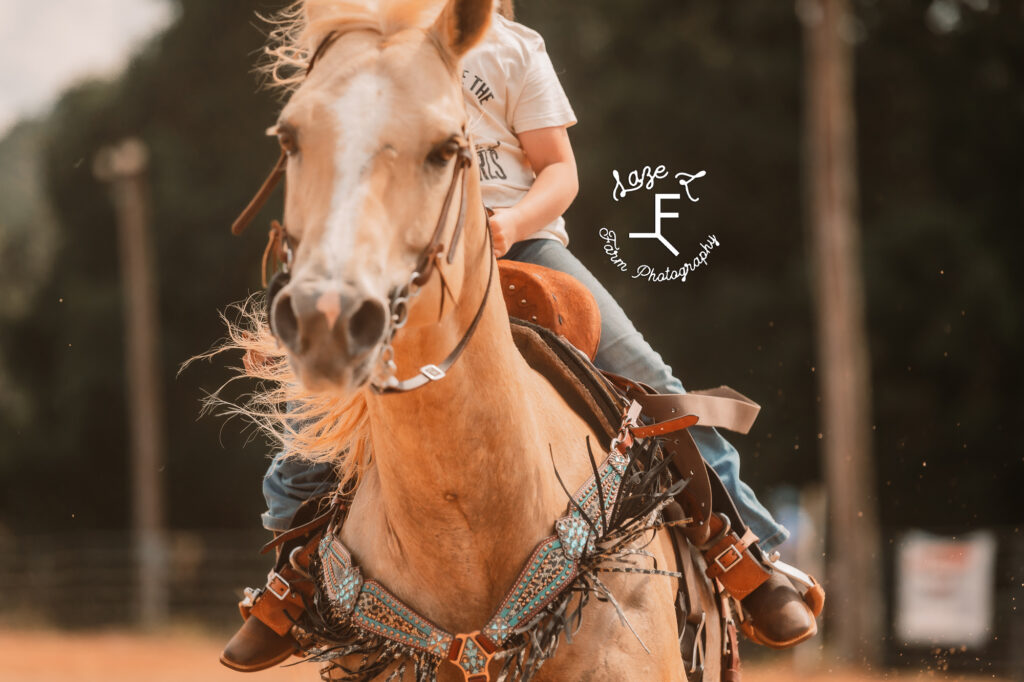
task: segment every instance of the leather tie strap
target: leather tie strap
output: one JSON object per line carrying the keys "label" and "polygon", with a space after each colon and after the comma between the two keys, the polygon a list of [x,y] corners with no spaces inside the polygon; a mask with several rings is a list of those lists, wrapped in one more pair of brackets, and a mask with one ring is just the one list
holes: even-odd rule
{"label": "leather tie strap", "polygon": [[[280,156],[262,185],[248,205],[233,223],[231,229],[232,234],[236,236],[241,235],[265,204],[270,195],[284,175],[287,162],[287,153],[282,149]],[[338,37],[337,32],[331,31],[321,42],[312,55],[306,69],[306,78],[310,74],[316,62],[320,57],[334,42]]]}
{"label": "leather tie strap", "polygon": [[701,426],[717,427],[744,434],[748,433],[761,409],[759,405],[742,394],[727,386],[676,394],[659,393],[647,385],[607,371],[602,370],[602,374],[626,393],[628,397],[641,403],[645,414],[660,422],[691,413],[699,416]]}
{"label": "leather tie strap", "polygon": [[251,201],[233,223],[231,229],[232,234],[236,236],[241,235],[255,217],[262,209],[271,194],[279,183],[285,172],[287,157],[286,151],[282,150],[280,156],[269,174]]}
{"label": "leather tie strap", "polygon": [[443,378],[465,349],[473,335],[483,315],[489,296],[494,275],[496,259],[490,253],[493,248],[493,242],[491,232],[487,229],[490,265],[487,282],[481,302],[471,323],[457,345],[439,365],[426,365],[420,369],[420,373],[406,380],[389,385],[379,386],[375,384],[371,384],[372,389],[378,394],[390,394],[410,391],[421,387],[431,382]]}
{"label": "leather tie strap", "polygon": [[650,395],[641,400],[646,412],[657,419],[663,419],[673,414],[695,414],[700,416],[700,425],[722,428],[738,433],[745,434],[749,432],[760,410],[759,405],[728,386],[721,386],[716,388],[689,392],[682,394],[660,394]]}
{"label": "leather tie strap", "polygon": [[456,188],[461,187],[460,209],[449,245],[447,261],[450,265],[453,261],[458,241],[465,223],[467,183],[468,177],[466,171],[472,164],[469,145],[463,145],[458,149],[455,169],[431,239],[423,251],[416,269],[417,276],[412,282],[417,286],[422,286],[430,279],[438,257],[444,250],[441,241]]}

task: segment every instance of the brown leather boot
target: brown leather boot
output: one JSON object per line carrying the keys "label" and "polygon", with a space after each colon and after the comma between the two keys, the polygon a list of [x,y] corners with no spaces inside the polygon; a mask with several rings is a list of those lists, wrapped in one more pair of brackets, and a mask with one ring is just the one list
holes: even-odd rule
{"label": "brown leather boot", "polygon": [[[770,578],[741,601],[745,614],[741,627],[745,635],[756,643],[775,648],[788,648],[808,639],[817,633],[816,618],[820,613],[824,603],[824,593],[820,585],[812,578],[781,562],[777,562],[772,566],[775,570]],[[799,580],[807,589],[802,595],[794,585],[793,580]],[[793,575],[794,570],[799,576]]]}
{"label": "brown leather boot", "polygon": [[307,571],[311,554],[316,543],[315,538],[303,546],[293,547],[286,562],[278,553],[276,568],[269,573],[266,585],[259,589],[246,588],[244,599],[239,604],[239,610],[244,622],[225,647],[220,657],[221,664],[241,672],[255,672],[275,666],[299,651],[299,644],[291,634],[291,628],[296,618],[300,617],[313,593],[313,584]]}
{"label": "brown leather boot", "polygon": [[298,650],[298,645],[295,639],[287,634],[281,636],[257,618],[249,617],[225,647],[220,657],[220,662],[231,669],[242,672],[256,672],[272,667],[286,660]]}

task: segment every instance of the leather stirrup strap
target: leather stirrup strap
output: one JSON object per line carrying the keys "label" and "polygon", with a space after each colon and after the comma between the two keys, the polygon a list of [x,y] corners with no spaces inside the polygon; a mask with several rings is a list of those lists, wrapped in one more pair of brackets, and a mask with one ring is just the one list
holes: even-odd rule
{"label": "leather stirrup strap", "polygon": [[292,539],[309,533],[327,524],[333,517],[340,505],[337,503],[332,503],[326,511],[320,514],[310,521],[306,523],[279,534],[272,540],[267,543],[261,548],[260,553],[264,554],[277,547],[282,545]]}

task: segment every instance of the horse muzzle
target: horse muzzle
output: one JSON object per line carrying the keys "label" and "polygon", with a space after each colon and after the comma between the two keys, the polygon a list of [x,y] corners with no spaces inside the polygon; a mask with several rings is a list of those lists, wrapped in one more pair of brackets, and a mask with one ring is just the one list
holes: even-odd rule
{"label": "horse muzzle", "polygon": [[353,285],[334,281],[296,280],[281,288],[271,302],[269,315],[272,331],[287,349],[293,366],[301,380],[310,388],[328,385],[344,388],[358,387],[368,379],[376,352],[384,338],[387,327],[388,309],[384,301],[366,294]]}

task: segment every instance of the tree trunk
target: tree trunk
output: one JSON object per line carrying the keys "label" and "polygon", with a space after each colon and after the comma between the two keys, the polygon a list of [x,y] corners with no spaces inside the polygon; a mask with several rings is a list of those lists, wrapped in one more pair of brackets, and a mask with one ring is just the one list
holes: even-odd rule
{"label": "tree trunk", "polygon": [[852,54],[848,0],[799,0],[797,10],[805,35],[806,196],[809,220],[809,242],[817,323],[818,371],[821,393],[822,443],[830,517],[828,575],[830,641],[841,659],[878,662],[883,636],[879,539],[871,445],[869,365],[866,334],[857,209],[855,126],[852,87]]}

